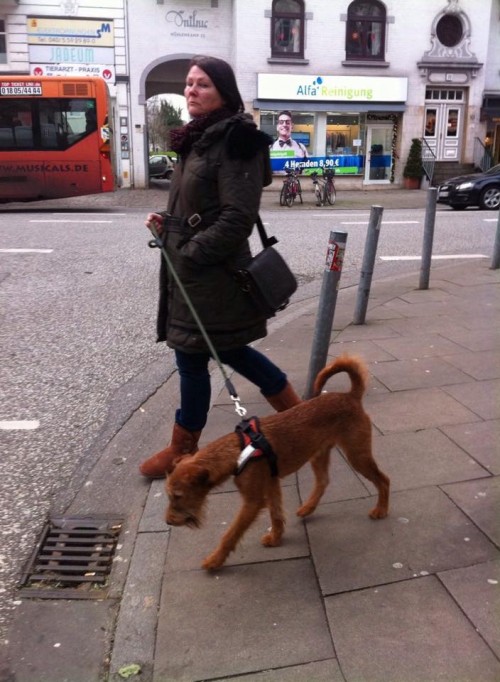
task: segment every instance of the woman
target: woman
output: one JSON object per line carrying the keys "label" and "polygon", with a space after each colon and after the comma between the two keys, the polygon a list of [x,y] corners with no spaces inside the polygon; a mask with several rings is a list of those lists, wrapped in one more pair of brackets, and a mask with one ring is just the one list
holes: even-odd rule
{"label": "woman", "polygon": [[[180,159],[172,179],[167,213],[149,213],[145,225],[157,228],[176,271],[222,362],[258,386],[266,399],[279,412],[301,402],[283,372],[264,356],[246,344],[266,335],[266,320],[238,284],[233,275],[234,270],[251,257],[248,240],[257,217],[263,186],[271,183],[268,146],[272,140],[257,128],[251,117],[246,114],[232,68],[223,60],[206,56],[197,56],[191,61],[184,92],[191,121],[181,128],[171,132],[171,146]],[[170,445],[143,462],[139,469],[147,477],[162,477],[172,469],[174,461],[181,456],[194,453],[209,411],[211,390],[208,366],[211,355],[183,297],[162,258],[160,272],[160,295],[158,317],[158,341],[165,341],[174,350],[180,378],[180,406],[177,411]]]}

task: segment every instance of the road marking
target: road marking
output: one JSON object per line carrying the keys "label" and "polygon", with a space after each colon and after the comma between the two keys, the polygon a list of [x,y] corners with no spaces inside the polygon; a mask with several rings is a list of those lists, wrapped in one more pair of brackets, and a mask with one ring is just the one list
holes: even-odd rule
{"label": "road marking", "polygon": [[353,218],[362,217],[367,217],[370,215],[367,213],[356,214],[346,213],[341,213],[337,211],[330,213],[325,212],[318,214],[312,214],[312,217],[317,218],[322,217],[320,218],[331,217],[342,217],[340,218],[347,217]]}
{"label": "road marking", "polygon": [[0,253],[52,253],[54,249],[40,249],[18,248],[6,248],[4,249],[0,249]]}
{"label": "road marking", "polygon": [[[432,259],[438,260],[461,259],[471,259],[488,258],[488,256],[481,254],[452,254],[450,255],[433,255]],[[422,256],[381,256],[380,259],[386,261],[420,261]]]}
{"label": "road marking", "polygon": [[83,224],[86,223],[112,223],[112,220],[56,220],[50,219],[52,220],[30,220],[29,223],[66,223],[64,224],[73,223]]}
{"label": "road marking", "polygon": [[[410,221],[406,220],[400,221],[392,221],[382,220],[382,224],[385,225],[395,224],[393,225],[401,224],[420,224],[420,221]],[[362,221],[360,222],[341,222],[342,225],[366,225],[368,221]]]}
{"label": "road marking", "polygon": [[486,222],[496,222],[499,220],[496,218],[484,218],[483,221]]}
{"label": "road marking", "polygon": [[[86,211],[78,212],[75,211],[71,212],[54,212],[53,215],[89,215],[89,212],[84,212]],[[125,213],[112,213],[108,212],[102,213],[96,212],[92,212],[91,215],[94,216],[104,215],[107,216],[123,216],[128,215]]]}
{"label": "road marking", "polygon": [[37,420],[4,420],[0,422],[0,430],[32,430],[36,429],[40,426],[40,422]]}

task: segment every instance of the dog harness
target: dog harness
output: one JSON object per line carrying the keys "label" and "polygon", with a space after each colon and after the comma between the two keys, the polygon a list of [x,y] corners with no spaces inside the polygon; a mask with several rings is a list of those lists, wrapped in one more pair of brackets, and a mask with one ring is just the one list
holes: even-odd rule
{"label": "dog harness", "polygon": [[236,426],[235,430],[240,439],[241,451],[237,461],[237,466],[235,475],[239,475],[243,470],[250,460],[258,459],[265,457],[268,462],[272,477],[278,476],[277,458],[270,444],[261,432],[258,418],[255,416],[248,419],[244,419]]}

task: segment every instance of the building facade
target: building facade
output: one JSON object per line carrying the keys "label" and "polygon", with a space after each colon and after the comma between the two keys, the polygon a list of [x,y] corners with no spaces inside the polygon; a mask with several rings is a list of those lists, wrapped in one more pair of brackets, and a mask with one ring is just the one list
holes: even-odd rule
{"label": "building facade", "polygon": [[[36,0],[0,0],[0,72],[61,74],[81,66],[106,75],[113,104],[114,140],[119,182],[124,186],[147,187],[148,136],[146,114],[147,99],[156,94],[182,93],[188,63],[193,54],[210,54],[227,60],[233,65],[246,107],[263,130],[275,136],[279,111],[290,110],[294,121],[293,137],[307,148],[309,166],[333,165],[344,187],[399,186],[408,150],[413,137],[421,138],[426,152],[439,164],[473,164],[489,150],[495,163],[500,157],[500,0],[387,0],[251,0],[140,0],[101,0],[98,8],[93,0],[64,0],[50,4]],[[93,45],[39,43],[29,26],[37,18],[56,32],[77,33],[69,28],[103,29]],[[273,167],[277,171],[295,162],[285,151],[273,153]]]}

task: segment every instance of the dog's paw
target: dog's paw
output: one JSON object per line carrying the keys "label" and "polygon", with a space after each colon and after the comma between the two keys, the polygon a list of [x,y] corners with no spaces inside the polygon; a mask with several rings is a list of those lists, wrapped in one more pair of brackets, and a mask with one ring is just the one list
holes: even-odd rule
{"label": "dog's paw", "polygon": [[276,547],[281,545],[281,535],[274,534],[271,530],[261,537],[261,544],[266,547]]}
{"label": "dog's paw", "polygon": [[369,517],[374,520],[377,520],[386,518],[388,514],[388,510],[387,509],[383,509],[377,506],[369,513]]}
{"label": "dog's paw", "polygon": [[226,557],[221,557],[219,553],[215,552],[206,557],[202,564],[202,568],[206,570],[215,570],[221,567],[224,563]]}
{"label": "dog's paw", "polygon": [[305,503],[305,504],[298,508],[296,512],[296,515],[300,517],[305,517],[311,514],[315,511],[316,507],[316,505],[312,505]]}

